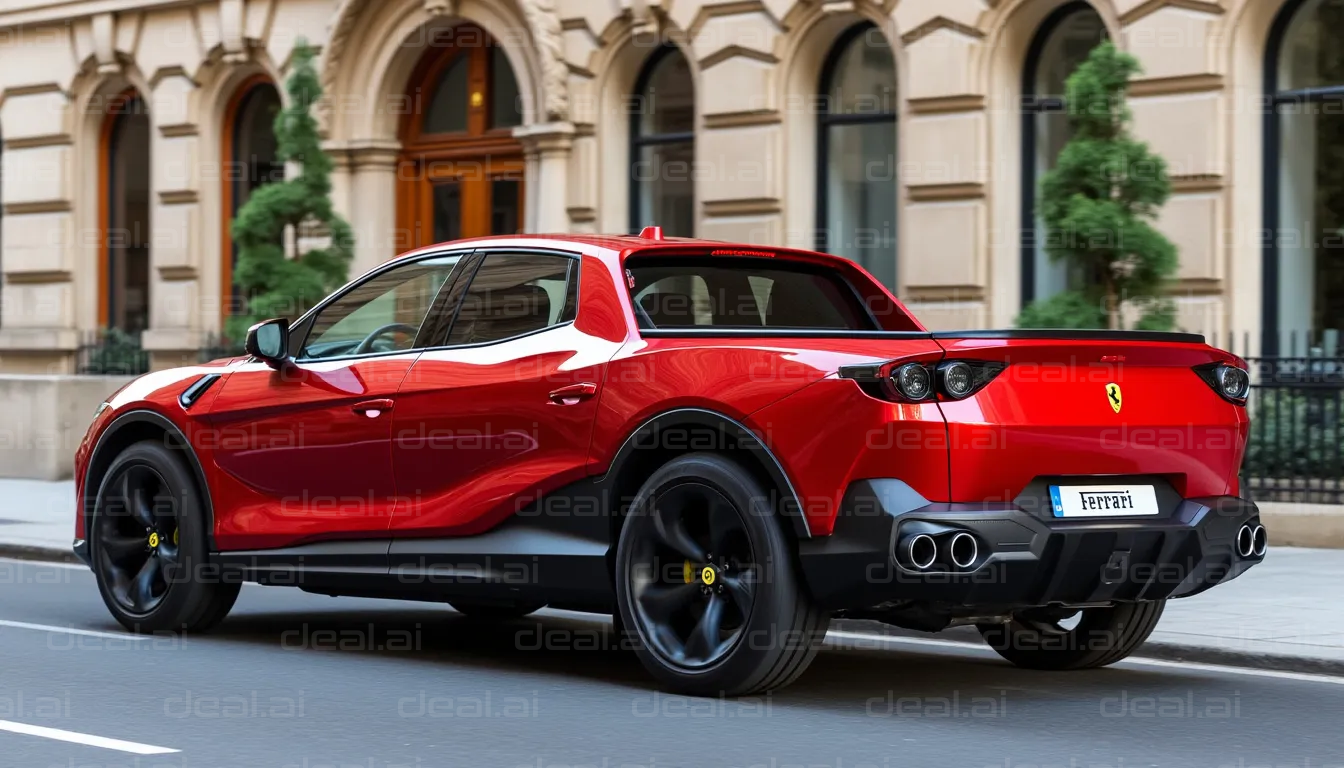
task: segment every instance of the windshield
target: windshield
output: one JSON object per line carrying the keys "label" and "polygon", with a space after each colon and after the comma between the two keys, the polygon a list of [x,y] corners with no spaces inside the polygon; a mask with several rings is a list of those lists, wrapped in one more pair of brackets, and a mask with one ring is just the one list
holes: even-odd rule
{"label": "windshield", "polygon": [[625,263],[633,284],[631,290],[641,327],[661,329],[703,327],[736,328],[776,328],[842,330],[875,330],[877,326],[852,288],[840,277],[821,267],[769,258],[710,258],[676,257],[668,258],[631,258]]}

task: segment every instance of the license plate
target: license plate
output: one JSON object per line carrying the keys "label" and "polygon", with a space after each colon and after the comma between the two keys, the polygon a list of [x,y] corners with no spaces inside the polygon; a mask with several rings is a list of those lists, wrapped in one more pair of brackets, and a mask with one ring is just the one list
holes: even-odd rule
{"label": "license plate", "polygon": [[1115,485],[1059,486],[1053,485],[1048,488],[1051,496],[1053,515],[1058,518],[1083,517],[1108,517],[1154,515],[1160,514],[1154,488],[1150,485]]}

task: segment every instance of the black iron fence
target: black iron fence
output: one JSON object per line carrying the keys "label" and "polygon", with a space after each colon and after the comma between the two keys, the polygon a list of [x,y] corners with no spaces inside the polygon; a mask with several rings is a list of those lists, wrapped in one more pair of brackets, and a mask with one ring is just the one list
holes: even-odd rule
{"label": "black iron fence", "polygon": [[1310,336],[1286,335],[1277,346],[1282,354],[1271,356],[1253,356],[1241,353],[1251,348],[1248,335],[1237,336],[1221,346],[1244,356],[1250,368],[1252,383],[1248,407],[1250,418],[1250,436],[1242,471],[1243,492],[1256,501],[1344,504],[1344,350],[1340,349],[1337,332]]}
{"label": "black iron fence", "polygon": [[117,329],[107,329],[99,331],[84,333],[76,350],[76,373],[84,375],[138,375],[149,371],[149,354],[142,348],[139,334],[128,333]]}
{"label": "black iron fence", "polygon": [[[76,353],[76,373],[83,375],[140,375],[150,370],[150,354],[142,348],[140,335],[115,329],[105,329],[100,331],[86,333],[82,337]],[[235,343],[221,335],[211,334],[206,336],[197,356],[199,361],[203,362],[245,354],[242,343]]]}

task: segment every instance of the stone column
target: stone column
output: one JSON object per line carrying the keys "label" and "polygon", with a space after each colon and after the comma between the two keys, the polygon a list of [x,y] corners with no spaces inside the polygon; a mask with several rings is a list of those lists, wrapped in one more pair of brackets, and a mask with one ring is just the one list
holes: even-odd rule
{"label": "stone column", "polygon": [[350,206],[349,222],[356,237],[354,258],[350,268],[351,278],[397,255],[399,248],[397,234],[397,165],[400,147],[396,142],[372,141],[352,142],[348,151],[351,174],[349,202]]}
{"label": "stone column", "polygon": [[150,156],[151,177],[150,326],[141,339],[143,347],[151,353],[151,366],[156,369],[194,362],[205,340],[205,328],[220,316],[220,296],[201,295],[201,271],[220,268],[218,247],[210,249],[208,259],[201,242],[200,205],[200,142],[197,125],[189,118],[189,101],[197,86],[183,74],[168,74],[154,84],[150,100],[151,137]]}
{"label": "stone column", "polygon": [[528,211],[526,217],[528,231],[540,233],[562,233],[571,230],[567,208],[569,159],[575,131],[573,124],[566,122],[551,122],[524,126],[514,129],[514,135],[523,145],[528,158]]}
{"label": "stone column", "polygon": [[[72,373],[79,329],[75,288],[77,247],[72,210],[74,167],[72,139],[63,121],[68,106],[66,96],[53,85],[51,89],[7,96],[0,117],[4,126],[3,215],[0,224],[3,228],[3,316],[0,320],[0,371],[26,373]],[[96,272],[79,279],[97,280]]]}

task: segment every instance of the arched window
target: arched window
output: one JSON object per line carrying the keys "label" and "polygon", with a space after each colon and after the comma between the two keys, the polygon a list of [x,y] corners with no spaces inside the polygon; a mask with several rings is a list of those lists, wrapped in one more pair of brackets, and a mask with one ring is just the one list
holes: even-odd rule
{"label": "arched window", "polygon": [[897,204],[896,154],[897,140],[897,98],[895,60],[889,43],[877,27],[866,23],[848,29],[837,41],[824,64],[820,83],[821,103],[818,130],[817,248],[856,261],[894,291],[897,286],[897,235],[896,226]]}
{"label": "arched window", "polygon": [[263,75],[245,81],[237,90],[226,111],[223,139],[223,197],[224,201],[222,263],[223,314],[227,316],[244,310],[245,298],[233,279],[233,271],[237,266],[238,248],[232,239],[231,228],[233,220],[255,190],[265,184],[283,179],[284,167],[276,158],[276,141],[273,125],[281,106],[280,96],[274,85]]}
{"label": "arched window", "polygon": [[1045,299],[1068,288],[1082,278],[1068,274],[1067,264],[1051,262],[1045,250],[1045,233],[1036,209],[1040,180],[1054,165],[1060,152],[1071,136],[1064,98],[1066,80],[1097,45],[1107,37],[1103,20],[1087,2],[1071,2],[1054,11],[1041,25],[1031,43],[1024,72],[1022,133],[1023,147],[1021,224],[1023,235],[1021,274],[1021,296],[1023,307],[1038,299]]}
{"label": "arched window", "polygon": [[657,50],[647,61],[637,80],[634,107],[631,111],[631,150],[630,229],[635,232],[647,225],[659,225],[670,235],[692,237],[695,226],[693,164],[694,158],[695,105],[692,77],[688,62],[678,48],[669,44]]}
{"label": "arched window", "polygon": [[1304,353],[1315,346],[1328,355],[1339,354],[1339,335],[1344,326],[1344,249],[1340,234],[1344,229],[1344,55],[1344,0],[1290,0],[1275,21],[1267,50],[1265,82],[1272,109],[1266,111],[1265,225],[1270,235],[1265,238],[1263,273],[1263,347],[1266,353]]}
{"label": "arched window", "polygon": [[482,28],[469,24],[454,26],[449,44],[431,47],[423,55],[407,83],[406,102],[409,107],[401,124],[402,149],[398,185],[398,233],[394,252],[445,241],[495,234],[516,234],[522,230],[524,219],[524,162],[522,146],[512,135],[512,129],[523,122],[523,105],[519,85],[504,50]]}
{"label": "arched window", "polygon": [[134,335],[148,329],[150,317],[150,122],[144,102],[136,91],[131,89],[110,100],[101,135],[102,204],[100,208],[103,258],[101,265],[100,320],[102,325]]}

